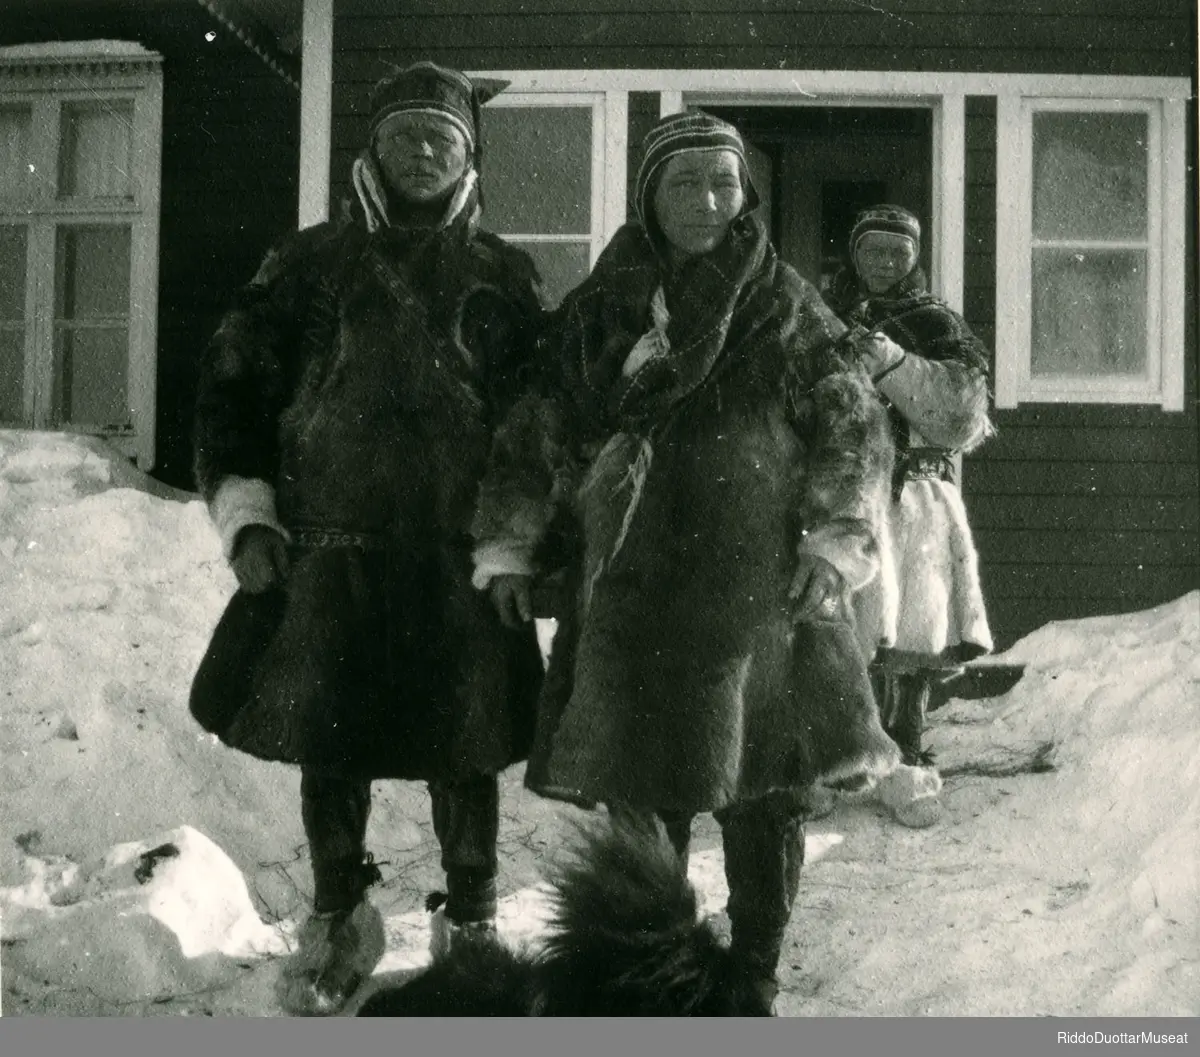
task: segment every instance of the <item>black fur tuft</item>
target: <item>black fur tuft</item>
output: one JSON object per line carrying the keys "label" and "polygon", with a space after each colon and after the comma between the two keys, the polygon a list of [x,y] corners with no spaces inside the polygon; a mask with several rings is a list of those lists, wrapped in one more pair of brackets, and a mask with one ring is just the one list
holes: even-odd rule
{"label": "black fur tuft", "polygon": [[548,939],[537,953],[509,950],[497,943],[463,945],[405,984],[378,992],[363,1006],[359,1016],[770,1016],[770,999],[739,968],[711,925],[698,919],[698,898],[664,832],[658,826],[624,818],[605,829],[580,830],[573,856],[549,871],[554,907]]}
{"label": "black fur tuft", "polygon": [[498,943],[477,943],[457,950],[451,955],[436,962],[427,970],[398,986],[381,988],[364,1003],[356,1015],[362,1017],[527,1017],[536,992],[533,960]]}

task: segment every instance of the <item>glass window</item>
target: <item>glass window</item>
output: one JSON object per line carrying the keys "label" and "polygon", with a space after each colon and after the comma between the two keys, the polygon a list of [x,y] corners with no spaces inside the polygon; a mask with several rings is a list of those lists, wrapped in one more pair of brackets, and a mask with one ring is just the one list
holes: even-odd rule
{"label": "glass window", "polygon": [[24,226],[6,225],[0,227],[0,422],[12,425],[24,423],[25,333],[25,306],[27,251],[27,232]]}
{"label": "glass window", "polygon": [[56,352],[59,364],[60,424],[122,430],[131,426],[131,410],[128,406],[128,327],[98,326],[59,329],[56,334]]}
{"label": "glass window", "polygon": [[1159,98],[999,97],[997,101],[996,336],[995,402],[998,408],[1014,408],[1027,403],[1146,405],[1177,413],[1185,409],[1187,152],[1186,98],[1173,91]]}
{"label": "glass window", "polygon": [[25,317],[27,246],[27,232],[23,225],[0,225],[0,324],[22,323]]}
{"label": "glass window", "polygon": [[162,132],[162,56],[136,45],[93,49],[72,43],[43,45],[42,61],[32,65],[0,53],[0,423],[41,430],[65,428],[110,436],[116,446],[147,471],[154,463],[157,358],[159,214]]}
{"label": "glass window", "polygon": [[557,306],[563,297],[586,278],[590,270],[590,246],[589,242],[575,243],[548,243],[522,242],[518,244],[533,258],[541,277],[545,296],[550,305]]}
{"label": "glass window", "polygon": [[62,107],[59,185],[59,194],[64,197],[109,198],[133,198],[133,186],[131,156],[133,106],[131,100],[116,100],[97,103],[67,103]]}
{"label": "glass window", "polygon": [[32,159],[32,107],[28,105],[0,106],[0,198],[27,199],[33,195],[38,175]]}
{"label": "glass window", "polygon": [[529,253],[539,268],[547,301],[554,306],[587,276],[601,241],[598,235],[603,220],[597,214],[593,189],[593,142],[597,120],[595,100],[583,95],[555,105],[530,97],[528,102],[513,102],[509,95],[503,103],[482,108],[482,136],[484,159],[484,226]]}
{"label": "glass window", "polygon": [[59,421],[76,425],[123,427],[129,423],[128,390],[129,290],[131,229],[128,225],[60,227],[57,242],[56,267],[55,348],[59,382]]}
{"label": "glass window", "polygon": [[495,106],[482,108],[482,133],[486,227],[497,232],[590,236],[592,225],[591,165],[593,109],[589,106]]}
{"label": "glass window", "polygon": [[1033,195],[1034,220],[1033,233],[1036,240],[1080,240],[1147,239],[1149,117],[1145,112],[1090,113],[1041,111],[1033,114],[1033,153],[1035,172]]}
{"label": "glass window", "polygon": [[1034,253],[1032,271],[1032,372],[1034,376],[1090,377],[1115,374],[1142,375],[1147,369],[1147,253],[1143,250],[1114,251],[1089,249],[1067,250],[1038,247]]}
{"label": "glass window", "polygon": [[1031,375],[1082,378],[1115,375],[1144,375],[1148,369],[1148,217],[1149,117],[1145,112],[1070,112],[1046,111],[1033,113],[1033,204]]}

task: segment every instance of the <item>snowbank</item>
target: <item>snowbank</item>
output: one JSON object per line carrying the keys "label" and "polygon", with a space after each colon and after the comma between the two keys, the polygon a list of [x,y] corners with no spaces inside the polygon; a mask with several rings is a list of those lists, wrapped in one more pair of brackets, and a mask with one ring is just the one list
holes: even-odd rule
{"label": "snowbank", "polygon": [[[198,731],[185,707],[191,676],[235,583],[199,499],[155,484],[100,442],[56,435],[0,431],[0,870],[5,1012],[271,1015],[270,956],[306,908],[309,882],[295,771],[232,754]],[[1027,664],[1025,677],[1001,699],[952,702],[934,714],[932,742],[945,776],[946,819],[929,831],[900,830],[871,804],[848,804],[810,829],[810,852],[783,967],[784,1015],[1196,1015],[1200,1010],[1196,955],[1200,947],[1200,592],[1146,612],[1047,625],[998,658]],[[378,783],[368,838],[386,879],[372,894],[388,919],[391,948],[382,970],[410,969],[424,958],[428,925],[420,900],[441,881],[425,790],[405,783]],[[537,926],[539,867],[560,843],[564,810],[525,794],[516,768],[506,776],[500,849],[506,926],[514,936]],[[692,872],[714,911],[725,899],[717,830],[704,818],[697,823]],[[156,865],[151,886],[128,881],[130,865],[166,843],[181,851]],[[191,939],[168,906],[209,915]],[[51,893],[71,890],[80,897],[68,906],[51,903]],[[97,888],[69,889],[79,877],[109,878]]]}

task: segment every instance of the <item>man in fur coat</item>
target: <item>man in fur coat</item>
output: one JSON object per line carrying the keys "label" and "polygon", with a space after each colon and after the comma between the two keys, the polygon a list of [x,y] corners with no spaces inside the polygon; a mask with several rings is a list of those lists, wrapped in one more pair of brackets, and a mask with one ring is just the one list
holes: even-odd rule
{"label": "man in fur coat", "polygon": [[435,920],[434,946],[495,928],[499,772],[527,755],[543,665],[532,626],[509,630],[472,584],[470,520],[494,425],[520,388],[541,319],[537,275],[530,257],[480,230],[480,106],[503,85],[474,83],[458,72],[421,62],[379,83],[372,96],[369,142],[352,167],[357,204],[352,216],[299,232],[273,248],[220,326],[204,355],[195,424],[196,475],[239,584],[195,678],[190,708],[199,722],[226,744],[262,759],[300,765],[301,809],[315,881],[314,908],[280,977],[279,1001],[291,1014],[322,1015],[338,1011],[383,953],[382,921],[364,893],[379,875],[364,847],[373,778],[427,781],[449,898]]}
{"label": "man in fur coat", "polygon": [[712,811],[722,825],[734,956],[769,1004],[803,859],[805,797],[816,782],[870,783],[898,764],[899,754],[883,732],[849,611],[849,595],[875,578],[893,458],[886,417],[864,371],[841,360],[835,347],[846,329],[769,244],[737,129],[702,112],[664,118],[648,135],[635,193],[639,220],[618,230],[587,280],[566,299],[548,325],[541,388],[522,402],[498,432],[477,515],[476,584],[488,588],[512,624],[529,618],[530,577],[564,569],[568,590],[547,675],[526,784],[543,795],[658,816],[685,864],[693,816]]}
{"label": "man in fur coat", "polygon": [[[974,450],[993,432],[988,415],[988,352],[959,314],[929,292],[919,263],[921,230],[917,217],[899,206],[884,204],[867,209],[856,218],[849,244],[851,265],[835,276],[826,295],[829,304],[850,327],[885,334],[891,342],[865,346],[864,362],[887,406],[897,449],[888,549],[882,578],[856,595],[856,615],[867,655],[875,658],[874,679],[886,727],[903,752],[904,766],[877,787],[880,798],[900,823],[917,827],[934,824],[940,815],[940,780],[921,744],[933,680],[993,647],[980,585],[977,556],[961,495],[953,479],[953,455]],[[884,591],[890,579],[897,585],[892,599]]]}

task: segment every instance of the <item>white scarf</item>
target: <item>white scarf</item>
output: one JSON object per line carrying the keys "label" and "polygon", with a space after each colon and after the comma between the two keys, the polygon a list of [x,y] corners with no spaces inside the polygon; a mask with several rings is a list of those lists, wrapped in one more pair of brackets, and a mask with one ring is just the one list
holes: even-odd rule
{"label": "white scarf", "polygon": [[[352,164],[352,182],[365,215],[368,231],[374,233],[382,227],[390,226],[383,177],[369,151],[364,151]],[[478,180],[478,175],[472,164],[468,166],[438,225],[439,230],[448,227],[460,214]],[[477,203],[472,222],[478,221],[479,208]]]}

